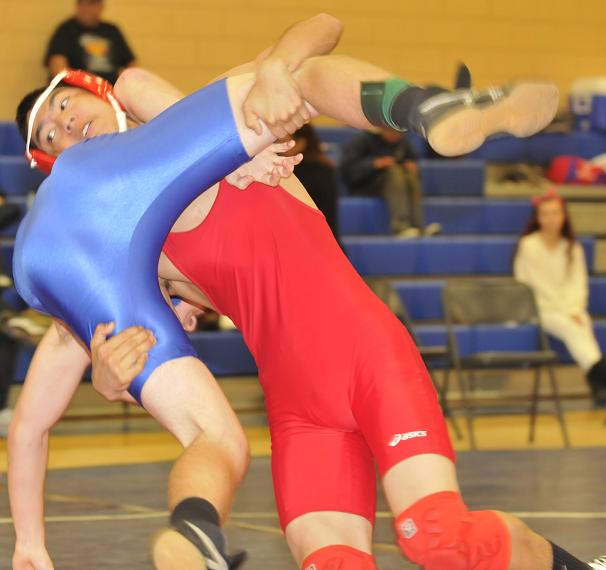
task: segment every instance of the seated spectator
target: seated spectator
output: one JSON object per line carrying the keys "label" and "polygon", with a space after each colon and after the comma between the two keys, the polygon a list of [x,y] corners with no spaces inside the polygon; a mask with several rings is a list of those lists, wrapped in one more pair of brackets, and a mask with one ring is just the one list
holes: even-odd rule
{"label": "seated spectator", "polygon": [[3,230],[20,219],[21,215],[21,208],[16,204],[8,202],[7,203],[6,194],[0,190],[0,230]]}
{"label": "seated spectator", "polygon": [[516,279],[531,286],[535,293],[543,327],[549,333],[563,342],[576,362],[585,372],[596,405],[606,408],[606,364],[595,336],[592,321],[588,311],[588,276],[583,248],[576,239],[565,201],[551,189],[543,196],[533,201],[534,208],[527,228],[518,244],[514,259],[514,272]]}
{"label": "seated spectator", "polygon": [[334,235],[338,240],[338,189],[335,166],[322,149],[317,133],[311,124],[306,124],[292,135],[295,145],[286,155],[293,156],[299,153],[303,153],[303,160],[295,169],[295,174],[301,181],[317,206],[324,215]]}
{"label": "seated spectator", "polygon": [[415,152],[407,140],[405,134],[386,128],[381,128],[374,132],[362,132],[356,135],[345,147],[340,167],[341,175],[351,194],[382,197],[386,202],[389,210],[391,231],[401,237],[415,237],[421,234],[434,235],[441,230],[439,224],[431,224],[423,229],[422,206]]}
{"label": "seated spectator", "polygon": [[104,5],[103,0],[76,0],[76,11],[74,16],[60,24],[51,37],[44,60],[44,64],[52,77],[67,67],[75,69],[82,69],[97,74],[114,84],[122,68],[135,65],[135,57],[121,31],[116,25],[101,20]]}

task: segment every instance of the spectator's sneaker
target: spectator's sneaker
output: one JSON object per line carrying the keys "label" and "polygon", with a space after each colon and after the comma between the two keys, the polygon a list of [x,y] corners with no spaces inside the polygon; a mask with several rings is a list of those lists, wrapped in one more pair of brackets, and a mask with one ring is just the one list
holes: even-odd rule
{"label": "spectator's sneaker", "polygon": [[589,567],[595,570],[606,570],[606,556],[604,557],[599,557],[588,563]]}
{"label": "spectator's sneaker", "polygon": [[420,237],[421,233],[421,229],[414,227],[407,227],[396,232],[396,237],[405,239],[409,239],[413,238]]}
{"label": "spectator's sneaker", "polygon": [[6,438],[8,435],[9,426],[13,416],[13,410],[7,408],[0,410],[0,438]]}
{"label": "spectator's sneaker", "polygon": [[438,235],[442,232],[442,228],[441,224],[435,222],[429,224],[423,228],[423,235],[426,237],[430,237]]}
{"label": "spectator's sneaker", "polygon": [[153,565],[156,570],[232,570],[240,567],[246,559],[246,552],[239,552],[233,555],[228,555],[223,552],[224,544],[219,548],[208,535],[194,524],[184,520],[183,527],[178,530],[171,528],[162,529],[154,538],[152,548]]}
{"label": "spectator's sneaker", "polygon": [[447,91],[431,96],[420,104],[411,118],[411,127],[424,136],[435,151],[444,156],[458,156],[471,152],[480,146],[488,137],[497,133],[508,133],[518,137],[527,137],[540,131],[550,124],[557,112],[559,101],[559,93],[556,85],[549,82],[522,82],[510,86],[494,87],[483,90],[463,89]]}

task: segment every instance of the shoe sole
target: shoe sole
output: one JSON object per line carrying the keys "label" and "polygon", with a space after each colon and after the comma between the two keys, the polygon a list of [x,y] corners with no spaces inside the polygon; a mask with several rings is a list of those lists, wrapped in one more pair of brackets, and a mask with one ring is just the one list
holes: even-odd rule
{"label": "shoe sole", "polygon": [[435,151],[444,156],[459,156],[469,153],[481,146],[488,137],[497,133],[508,133],[517,137],[528,137],[538,132],[551,123],[558,109],[559,103],[559,90],[553,83],[523,82],[514,85],[508,95],[500,101],[488,106],[467,107],[452,112],[429,129],[427,140]]}
{"label": "shoe sole", "polygon": [[155,570],[207,570],[207,566],[205,561],[199,550],[188,540],[183,535],[172,529],[163,529],[154,536],[152,543],[152,559]]}

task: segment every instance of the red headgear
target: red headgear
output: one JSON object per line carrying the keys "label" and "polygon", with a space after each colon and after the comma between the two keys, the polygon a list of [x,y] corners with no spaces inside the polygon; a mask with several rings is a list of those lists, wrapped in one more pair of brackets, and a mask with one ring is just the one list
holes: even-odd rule
{"label": "red headgear", "polygon": [[44,173],[49,174],[56,159],[57,158],[37,149],[30,150],[30,146],[35,118],[41,107],[50,94],[60,82],[64,82],[72,86],[84,89],[99,97],[110,104],[115,111],[119,132],[127,130],[126,115],[114,95],[111,83],[93,74],[80,70],[74,70],[66,69],[55,76],[46,89],[38,98],[33,106],[29,116],[28,125],[28,131],[25,155],[32,168],[36,167]]}
{"label": "red headgear", "polygon": [[563,202],[563,198],[559,195],[554,187],[550,187],[543,195],[533,197],[532,202],[533,206],[537,207],[544,202],[551,200],[557,200]]}

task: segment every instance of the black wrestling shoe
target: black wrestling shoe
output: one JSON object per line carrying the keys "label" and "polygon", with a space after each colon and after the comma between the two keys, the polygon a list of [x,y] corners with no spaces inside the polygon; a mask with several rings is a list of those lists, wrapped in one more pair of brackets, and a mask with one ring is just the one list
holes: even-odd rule
{"label": "black wrestling shoe", "polygon": [[161,530],[154,538],[152,546],[152,557],[155,570],[234,570],[240,567],[245,561],[248,555],[243,551],[230,555],[225,554],[226,544],[224,536],[216,537],[212,541],[207,533],[189,521],[182,521],[178,529],[168,528]]}
{"label": "black wrestling shoe", "polygon": [[426,138],[434,150],[444,156],[459,156],[477,149],[489,136],[499,133],[508,133],[518,137],[528,137],[545,128],[553,119],[557,111],[559,102],[559,91],[555,84],[548,82],[521,82],[510,86],[494,87],[482,90],[464,89],[445,91],[429,97],[414,110],[410,119],[411,128]]}
{"label": "black wrestling shoe", "polygon": [[588,566],[593,569],[596,570],[606,570],[606,557],[599,557],[590,562],[588,562]]}

